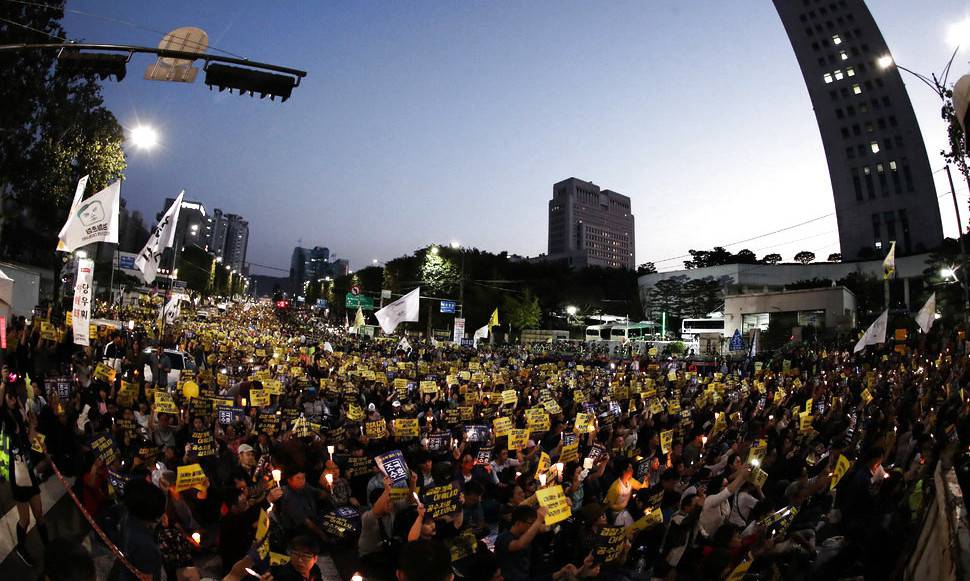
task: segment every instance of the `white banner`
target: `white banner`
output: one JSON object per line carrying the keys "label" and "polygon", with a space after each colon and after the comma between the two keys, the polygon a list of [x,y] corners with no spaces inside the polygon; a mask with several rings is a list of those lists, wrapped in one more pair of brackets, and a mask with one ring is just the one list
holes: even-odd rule
{"label": "white banner", "polygon": [[[83,246],[97,242],[118,243],[118,221],[120,201],[120,180],[112,183],[108,187],[87,199],[80,201],[71,208],[68,218],[59,235],[58,251],[72,252]],[[79,182],[78,189],[83,192],[83,185]],[[83,177],[82,182],[87,181]]]}
{"label": "white banner", "polygon": [[182,200],[184,196],[183,190],[163,216],[158,224],[153,230],[148,240],[135,261],[135,267],[141,272],[146,283],[151,284],[155,279],[164,249],[171,246],[174,240]]}
{"label": "white banner", "polygon": [[89,346],[89,334],[93,291],[92,287],[93,281],[94,261],[90,259],[79,259],[74,294],[72,314],[72,322],[74,341],[76,345]]}
{"label": "white banner", "polygon": [[420,286],[387,306],[375,312],[375,316],[384,333],[388,334],[393,333],[400,322],[419,322],[420,295]]}
{"label": "white banner", "polygon": [[936,319],[936,301],[935,292],[930,295],[927,301],[917,314],[916,321],[924,333],[928,333]]}
{"label": "white banner", "polygon": [[886,310],[872,323],[863,336],[857,343],[854,348],[854,352],[859,352],[869,345],[881,344],[885,342],[886,333],[888,325],[888,310]]}
{"label": "white banner", "polygon": [[455,318],[454,323],[454,328],[453,341],[459,345],[464,337],[465,329],[465,318]]}
{"label": "white banner", "polygon": [[477,346],[479,339],[487,339],[489,336],[489,327],[490,326],[486,325],[474,331],[473,338],[474,345],[477,349]]}

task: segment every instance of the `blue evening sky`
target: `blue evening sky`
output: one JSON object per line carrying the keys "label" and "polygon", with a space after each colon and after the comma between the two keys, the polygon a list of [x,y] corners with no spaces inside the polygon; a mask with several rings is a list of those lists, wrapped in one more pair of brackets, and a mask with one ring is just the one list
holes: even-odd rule
{"label": "blue evening sky", "polygon": [[[206,29],[211,45],[256,60],[304,69],[310,73],[286,104],[207,90],[200,77],[193,86],[141,80],[151,58],[135,56],[122,83],[105,82],[106,103],[126,128],[149,123],[159,130],[163,146],[149,153],[132,150],[122,194],[151,221],[165,198],[185,188],[187,198],[245,216],[250,222],[249,261],[287,269],[293,245],[324,245],[357,268],[407,253],[428,243],[456,241],[488,250],[533,255],[547,250],[547,204],[554,182],[574,175],[631,196],[636,220],[636,262],[656,261],[758,235],[831,213],[834,208],[823,152],[807,92],[785,32],[771,2],[766,0],[516,1],[170,1],[162,2],[69,0],[66,33],[75,40],[156,46],[161,32],[188,25]],[[968,3],[958,0],[875,0],[868,3],[899,64],[927,73],[940,69],[950,55],[946,25],[970,16]],[[788,260],[799,250],[813,250],[821,259],[839,249],[834,216],[745,244],[760,255],[777,250]],[[940,168],[944,134],[936,96],[914,79],[906,78],[934,169]],[[957,232],[951,203],[945,198],[940,207],[947,236]],[[954,66],[957,75],[970,72],[970,38]],[[957,185],[966,221],[967,186]],[[948,192],[942,172],[937,174],[938,194]],[[662,270],[681,265],[677,260],[657,264]]]}

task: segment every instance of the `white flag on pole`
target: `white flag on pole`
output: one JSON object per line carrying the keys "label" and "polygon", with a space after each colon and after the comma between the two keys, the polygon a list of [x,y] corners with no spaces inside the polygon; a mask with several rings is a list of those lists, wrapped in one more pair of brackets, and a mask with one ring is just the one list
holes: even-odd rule
{"label": "white flag on pole", "polygon": [[384,333],[389,334],[393,332],[399,323],[404,322],[419,322],[420,293],[420,286],[385,307],[375,312],[375,316]]}
{"label": "white flag on pole", "polygon": [[153,230],[148,240],[135,261],[136,268],[142,272],[145,282],[151,284],[155,279],[164,248],[172,246],[174,240],[179,214],[184,192],[183,190],[163,216],[158,224]]}
{"label": "white flag on pole", "polygon": [[887,280],[894,277],[895,269],[895,241],[892,241],[889,251],[883,262],[884,280]]}
{"label": "white flag on pole", "polygon": [[62,227],[58,235],[58,243],[57,250],[64,251],[64,244],[61,238],[63,238],[67,230],[70,219],[81,200],[89,178],[87,175],[79,179],[69,214],[69,218]]}
{"label": "white flag on pole", "polygon": [[120,180],[114,182],[106,188],[85,200],[80,200],[78,193],[82,194],[87,180],[86,177],[80,180],[75,196],[76,205],[72,205],[68,218],[59,234],[57,250],[71,252],[83,246],[97,242],[118,243],[118,220],[120,201]]}
{"label": "white flag on pole", "polygon": [[888,308],[872,323],[854,347],[854,352],[858,352],[866,348],[866,346],[884,343],[886,335],[888,323]]}
{"label": "white flag on pole", "polygon": [[486,323],[486,325],[476,330],[473,335],[473,344],[477,349],[477,344],[480,339],[484,339],[488,338],[489,334],[489,327]]}
{"label": "white flag on pole", "polygon": [[90,345],[90,317],[93,292],[92,285],[93,279],[94,261],[90,259],[79,259],[74,294],[72,313],[72,323],[74,344],[85,346]]}
{"label": "white flag on pole", "polygon": [[921,308],[916,317],[916,321],[924,333],[928,333],[936,319],[936,301],[935,292],[930,295],[930,296],[922,308]]}
{"label": "white flag on pole", "polygon": [[180,301],[178,296],[173,296],[165,305],[163,308],[163,316],[167,325],[172,325],[180,315]]}

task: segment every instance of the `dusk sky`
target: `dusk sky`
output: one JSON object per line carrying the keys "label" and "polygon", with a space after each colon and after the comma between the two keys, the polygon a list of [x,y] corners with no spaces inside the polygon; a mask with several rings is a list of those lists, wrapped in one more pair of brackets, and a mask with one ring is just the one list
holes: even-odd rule
{"label": "dusk sky", "polygon": [[[789,41],[770,0],[646,1],[252,2],[248,1],[148,2],[79,0],[67,2],[66,32],[72,40],[157,46],[163,32],[182,26],[198,26],[208,32],[210,45],[255,60],[307,70],[308,75],[285,104],[207,90],[201,71],[194,85],[142,80],[151,57],[134,56],[124,82],[104,82],[106,104],[127,129],[142,123],[157,127],[162,145],[149,153],[131,149],[122,195],[151,222],[165,199],[185,189],[187,198],[245,216],[250,222],[249,262],[287,269],[293,246],[326,246],[357,268],[403,255],[429,243],[456,240],[467,246],[532,256],[547,251],[547,205],[555,181],[574,176],[631,196],[636,222],[636,262],[656,261],[661,271],[681,266],[681,261],[664,259],[760,235],[824,215],[826,219],[728,248],[781,253],[787,261],[799,250],[812,250],[822,259],[839,249],[831,187],[812,107]],[[947,41],[948,25],[970,16],[966,0],[881,0],[868,3],[898,63],[926,74],[942,69],[953,48]],[[937,97],[915,79],[904,75],[935,171],[941,167],[945,135]],[[957,234],[950,196],[940,200],[945,235]],[[954,79],[970,71],[970,40],[954,64]],[[957,183],[965,223],[967,218],[967,185]],[[938,195],[949,192],[943,172],[936,174]],[[254,273],[283,274],[253,266]]]}

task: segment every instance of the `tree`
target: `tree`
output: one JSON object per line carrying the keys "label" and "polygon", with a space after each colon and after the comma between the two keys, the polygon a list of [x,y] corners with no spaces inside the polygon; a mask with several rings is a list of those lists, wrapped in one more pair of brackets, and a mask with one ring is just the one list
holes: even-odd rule
{"label": "tree", "polygon": [[322,286],[321,281],[318,279],[309,281],[306,287],[305,302],[308,305],[316,305],[317,299],[321,298],[321,292]]}
{"label": "tree", "polygon": [[713,312],[723,310],[724,299],[721,286],[718,281],[710,277],[706,277],[702,279],[689,280],[683,287],[682,299],[685,309],[685,318],[702,318]]}
{"label": "tree", "polygon": [[748,249],[743,249],[733,255],[733,260],[730,262],[737,264],[756,264],[758,261],[756,254],[752,251]]}
{"label": "tree", "polygon": [[537,328],[541,318],[541,309],[538,298],[534,297],[528,289],[521,298],[511,295],[507,295],[503,302],[503,308],[506,320],[511,324],[512,328],[519,331],[530,328]]}
{"label": "tree", "polygon": [[637,266],[636,273],[639,276],[656,273],[657,271],[654,262],[647,262]]}
{"label": "tree", "polygon": [[800,251],[794,256],[794,260],[803,264],[808,264],[815,260],[815,253],[808,251]]}
{"label": "tree", "polygon": [[187,289],[206,295],[209,291],[210,275],[214,258],[197,245],[192,244],[186,247],[178,256],[178,271],[179,279],[185,281]]}
{"label": "tree", "polygon": [[425,253],[424,260],[421,266],[420,274],[422,285],[426,287],[429,292],[437,294],[450,292],[453,288],[457,288],[459,273],[453,262],[447,259],[440,251],[436,253],[429,251]]}
{"label": "tree", "polygon": [[[98,191],[121,176],[126,164],[122,149],[123,131],[115,118],[103,105],[99,83],[94,76],[68,76],[56,71],[57,52],[22,50],[0,53],[0,127],[4,136],[0,141],[0,254],[28,262],[54,267],[56,280],[62,263],[52,250],[56,243],[56,235],[66,216],[78,179],[89,174],[87,193]],[[49,35],[66,36],[60,22],[64,14],[63,7],[44,4],[0,2],[0,36],[5,44],[50,42]],[[11,21],[24,26],[12,26]]]}
{"label": "tree", "polygon": [[827,261],[830,262],[840,262],[842,261],[842,257],[841,253],[832,253],[827,257]]}
{"label": "tree", "polygon": [[782,258],[781,254],[775,253],[770,254],[766,255],[762,258],[761,262],[768,264],[775,264],[781,262]]}
{"label": "tree", "polygon": [[733,257],[733,255],[723,247],[716,247],[709,251],[699,251],[691,249],[689,252],[691,259],[684,262],[685,269],[691,269],[730,264]]}

